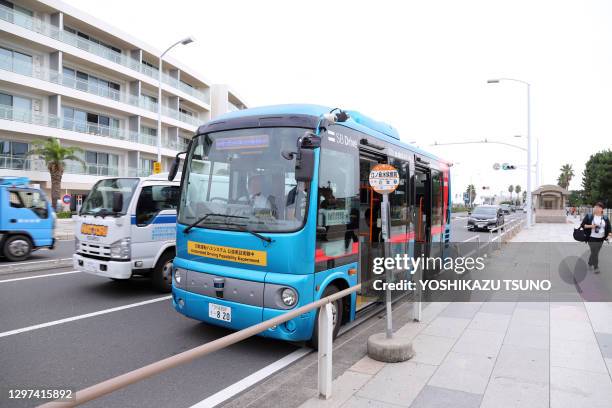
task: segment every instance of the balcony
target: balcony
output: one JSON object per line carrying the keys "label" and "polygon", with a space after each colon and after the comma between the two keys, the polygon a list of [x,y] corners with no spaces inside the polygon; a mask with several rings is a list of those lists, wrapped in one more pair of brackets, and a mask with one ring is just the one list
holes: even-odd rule
{"label": "balcony", "polygon": [[[26,123],[77,132],[86,134],[99,136],[153,146],[157,145],[157,137],[138,132],[126,131],[121,128],[110,127],[92,123],[76,121],[62,118],[55,115],[45,115],[29,111],[17,110],[4,105],[0,105],[0,120],[7,120]],[[176,143],[172,146],[166,143],[163,147],[176,151]]]}
{"label": "balcony", "polygon": [[[109,99],[153,112],[157,112],[157,104],[144,96],[137,96],[117,91],[107,87],[102,87],[96,84],[74,77],[68,76],[56,71],[34,66],[31,64],[0,56],[0,70],[3,70],[38,79]],[[164,107],[163,113],[172,118],[194,126],[202,124],[198,120],[168,107]]]}
{"label": "balcony", "polygon": [[[27,15],[11,9],[0,4],[0,19],[53,39],[75,47],[103,58],[138,72],[156,80],[159,78],[159,70],[144,64],[138,60],[112,50],[97,43],[60,29],[39,19]],[[208,89],[204,91],[193,88],[181,83],[163,72],[161,81],[194,97],[207,104],[210,104],[210,97]]]}
{"label": "balcony", "polygon": [[[47,172],[48,170],[44,160],[34,157],[18,157],[7,155],[0,155],[0,169],[6,169],[24,171]],[[84,164],[73,161],[66,161],[64,171],[67,174],[87,175],[96,176],[119,176],[120,171],[116,166],[112,166],[93,164],[88,163]]]}

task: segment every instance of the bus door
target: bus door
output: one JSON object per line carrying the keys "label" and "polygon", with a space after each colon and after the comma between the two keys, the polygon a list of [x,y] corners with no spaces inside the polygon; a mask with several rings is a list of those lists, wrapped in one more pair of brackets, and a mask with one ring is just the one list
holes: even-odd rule
{"label": "bus door", "polygon": [[431,184],[431,174],[430,169],[418,166],[415,169],[414,182],[415,186],[414,190],[415,194],[414,208],[415,218],[414,216],[415,240],[415,257],[423,256],[428,257],[430,253],[431,231],[431,193],[432,189]]}
{"label": "bus door", "polygon": [[[387,162],[386,157],[364,152],[360,152],[360,160],[359,165],[360,179],[359,183],[360,187],[359,230],[359,242],[362,255],[360,261],[361,265],[359,277],[358,278],[360,283],[372,278],[371,266],[373,257],[380,256],[384,256],[382,244],[382,224],[381,211],[382,195],[374,191],[369,184],[369,176],[370,172],[375,165]],[[356,310],[358,311],[378,300],[376,293],[369,293],[364,289],[357,296]]]}

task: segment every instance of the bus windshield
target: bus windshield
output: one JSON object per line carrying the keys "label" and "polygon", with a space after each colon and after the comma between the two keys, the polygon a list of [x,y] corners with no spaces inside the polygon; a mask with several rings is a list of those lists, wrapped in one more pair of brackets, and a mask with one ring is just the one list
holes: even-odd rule
{"label": "bus windshield", "polygon": [[79,215],[91,214],[96,215],[103,213],[112,214],[113,198],[114,193],[119,192],[123,194],[123,205],[121,214],[125,214],[135,189],[140,179],[132,178],[118,178],[114,179],[104,179],[97,182],[94,186],[84,202]]}
{"label": "bus windshield", "polygon": [[295,152],[298,138],[304,134],[305,129],[275,127],[270,128],[244,129],[214,132],[194,138],[187,160],[179,210],[179,222],[188,225],[196,223],[199,227],[228,230],[246,230],[260,232],[288,232],[300,229],[304,223],[307,199],[307,189],[303,182],[298,183],[295,178],[295,157],[289,160],[282,156],[281,152]]}

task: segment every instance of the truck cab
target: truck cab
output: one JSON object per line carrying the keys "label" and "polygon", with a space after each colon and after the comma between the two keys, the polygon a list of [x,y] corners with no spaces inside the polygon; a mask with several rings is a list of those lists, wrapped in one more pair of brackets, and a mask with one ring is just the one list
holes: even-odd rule
{"label": "truck cab", "polygon": [[171,182],[167,180],[167,174],[160,174],[149,177],[106,178],[97,182],[83,203],[75,223],[75,253],[73,257],[74,268],[87,273],[117,280],[125,280],[137,276],[149,275],[155,288],[164,292],[171,291],[172,263],[175,256],[176,218],[179,194],[179,182]]}
{"label": "truck cab", "polygon": [[54,234],[55,221],[56,215],[49,201],[42,190],[29,186],[29,179],[25,177],[0,177],[0,256],[4,257],[11,261],[21,261],[27,259],[32,251],[42,248],[53,248],[55,243]]}

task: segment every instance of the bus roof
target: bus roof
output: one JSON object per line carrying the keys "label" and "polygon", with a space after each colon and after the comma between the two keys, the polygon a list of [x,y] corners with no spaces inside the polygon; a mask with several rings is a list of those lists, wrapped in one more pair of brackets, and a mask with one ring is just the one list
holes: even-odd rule
{"label": "bus roof", "polygon": [[[390,125],[384,122],[377,121],[356,111],[346,110],[350,117],[346,122],[339,124],[380,139],[392,144],[406,148],[414,152],[440,162],[450,164],[450,162],[440,158],[413,145],[401,141],[398,131]],[[234,119],[258,116],[291,115],[303,115],[318,118],[323,114],[330,112],[333,108],[320,105],[308,104],[284,104],[282,105],[275,105],[252,108],[227,113],[218,117],[210,122],[219,122]]]}

